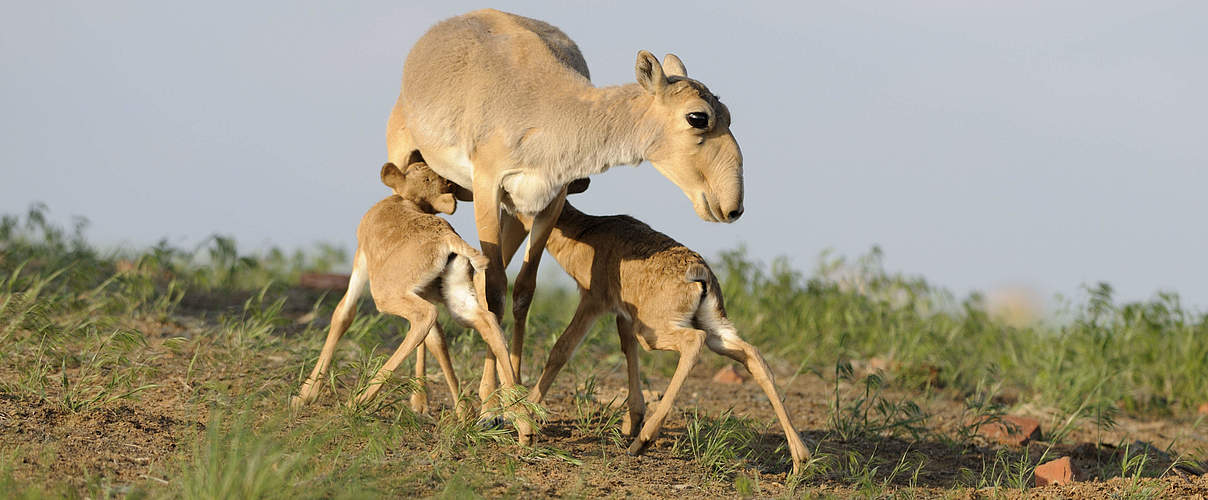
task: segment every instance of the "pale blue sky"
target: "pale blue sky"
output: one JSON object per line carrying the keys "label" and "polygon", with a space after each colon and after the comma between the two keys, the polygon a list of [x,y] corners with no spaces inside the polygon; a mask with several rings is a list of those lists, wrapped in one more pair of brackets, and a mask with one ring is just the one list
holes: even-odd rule
{"label": "pale blue sky", "polygon": [[[630,213],[709,256],[745,242],[755,257],[789,256],[798,268],[809,269],[823,248],[854,256],[880,244],[890,268],[920,275],[959,292],[1025,284],[1045,293],[1074,293],[1080,283],[1108,280],[1127,298],[1145,298],[1158,289],[1176,290],[1195,306],[1208,306],[1206,209],[1208,89],[1208,2],[805,2],[755,3],[570,3],[504,2],[494,6],[554,23],[579,42],[597,85],[631,82],[638,49],[681,55],[691,75],[705,82],[729,105],[746,163],[746,215],[735,225],[700,222],[679,190],[649,167],[617,168],[593,179],[592,189],[574,202],[588,213]],[[376,177],[385,154],[384,131],[409,46],[435,21],[482,6],[454,1],[417,7],[401,2],[8,2],[0,14],[0,213],[21,213],[34,201],[46,202],[60,221],[73,214],[91,218],[94,242],[142,247],[166,236],[176,244],[193,244],[212,232],[234,235],[244,247],[305,247],[322,240],[353,247],[355,225],[366,208],[387,193]],[[461,210],[453,222],[473,242],[471,210]]]}

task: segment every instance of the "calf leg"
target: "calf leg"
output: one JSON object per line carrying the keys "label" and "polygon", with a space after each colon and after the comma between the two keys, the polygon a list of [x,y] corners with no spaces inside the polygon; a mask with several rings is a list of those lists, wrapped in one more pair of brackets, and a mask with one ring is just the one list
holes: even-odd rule
{"label": "calf leg", "polygon": [[370,381],[366,390],[355,399],[355,405],[361,405],[373,399],[401,362],[422,342],[434,325],[437,318],[437,311],[436,306],[412,292],[408,292],[404,295],[380,301],[378,306],[381,311],[404,317],[411,323],[410,327],[402,343]]}
{"label": "calf leg", "polygon": [[[471,321],[473,326],[480,334],[497,360],[506,360],[508,355],[507,348],[500,328],[493,314],[483,308]],[[520,444],[529,446],[532,442],[533,430],[530,420],[531,416],[522,404],[518,408],[519,415],[515,422]],[[502,387],[506,390],[516,386],[516,378],[510,366],[503,366],[501,362],[497,367],[502,379]],[[502,403],[509,403],[507,400]]]}
{"label": "calf leg", "polygon": [[417,386],[415,391],[411,394],[410,403],[412,411],[419,413],[427,413],[428,409],[427,386],[425,363],[426,359],[425,346],[433,336],[430,331],[424,341],[416,347],[415,354],[414,376]]}
{"label": "calf leg", "polygon": [[803,462],[811,455],[794,426],[776,390],[774,376],[764,359],[756,348],[739,337],[731,322],[723,317],[718,317],[710,321],[709,332],[706,343],[711,350],[741,363],[745,366],[770,401],[785,434],[793,461],[793,473],[799,472]]}
{"label": "calf leg", "polygon": [[665,350],[676,350],[680,352],[680,358],[675,372],[661,400],[653,413],[644,423],[638,436],[629,447],[628,452],[632,455],[640,455],[657,436],[672,406],[677,395],[691,370],[698,360],[706,335],[704,331],[686,328],[681,328],[661,333],[657,335],[659,339],[658,348]]}
{"label": "calf leg", "polygon": [[580,305],[570,323],[558,338],[550,353],[544,368],[537,383],[529,393],[529,400],[534,403],[540,403],[560,370],[570,358],[600,313],[594,308],[585,307],[585,303],[581,301]]}
{"label": "calf leg", "polygon": [[626,357],[628,380],[628,395],[627,399],[628,413],[622,423],[622,433],[630,437],[636,436],[643,423],[646,407],[645,400],[641,390],[638,359],[637,355],[638,345],[633,328],[633,323],[622,315],[618,314],[616,319],[621,349]]}
{"label": "calf leg", "polygon": [[313,401],[317,396],[321,386],[320,380],[324,377],[329,367],[339,340],[352,323],[356,313],[356,304],[368,281],[366,256],[358,251],[354,260],[354,267],[350,277],[349,287],[334,311],[328,334],[318,360],[312,371],[303,384],[299,394],[291,400],[291,407],[298,408]]}
{"label": "calf leg", "polygon": [[434,325],[425,342],[436,358],[444,376],[453,401],[456,413],[460,417],[465,418],[467,410],[465,403],[461,398],[459,382],[452,364],[445,341],[444,333],[438,323]]}

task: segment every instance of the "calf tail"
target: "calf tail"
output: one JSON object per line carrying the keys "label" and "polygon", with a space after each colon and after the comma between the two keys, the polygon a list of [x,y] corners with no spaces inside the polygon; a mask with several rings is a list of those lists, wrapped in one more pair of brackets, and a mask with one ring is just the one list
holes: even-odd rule
{"label": "calf tail", "polygon": [[490,260],[478,250],[470,246],[462,239],[455,235],[448,237],[448,244],[451,252],[468,259],[474,271],[473,281],[478,302],[482,308],[488,307],[488,303],[486,299],[486,271]]}

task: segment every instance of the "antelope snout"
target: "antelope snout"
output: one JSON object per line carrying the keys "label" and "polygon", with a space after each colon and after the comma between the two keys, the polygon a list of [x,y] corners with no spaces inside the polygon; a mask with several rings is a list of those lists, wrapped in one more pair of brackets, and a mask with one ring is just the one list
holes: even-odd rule
{"label": "antelope snout", "polygon": [[737,207],[729,210],[725,212],[726,218],[724,222],[732,222],[736,221],[740,217],[741,217],[744,211],[743,207],[740,205]]}

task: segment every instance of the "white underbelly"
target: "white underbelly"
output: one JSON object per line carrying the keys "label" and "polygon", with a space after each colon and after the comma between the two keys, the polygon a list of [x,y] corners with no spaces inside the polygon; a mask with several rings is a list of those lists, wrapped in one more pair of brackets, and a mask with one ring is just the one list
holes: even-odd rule
{"label": "white underbelly", "polygon": [[504,175],[502,182],[503,190],[508,194],[508,198],[511,202],[509,210],[527,215],[535,215],[547,207],[560,191],[562,186],[556,185],[547,178],[531,171],[522,171]]}
{"label": "white underbelly", "polygon": [[423,150],[422,154],[426,163],[434,172],[466,189],[473,189],[473,174],[474,170],[466,152],[458,148],[447,148],[435,150]]}

